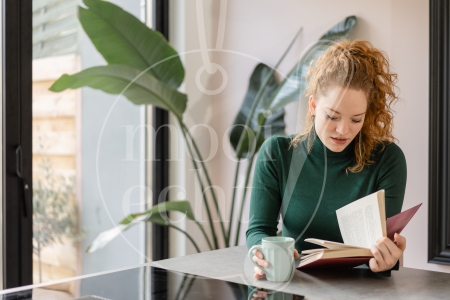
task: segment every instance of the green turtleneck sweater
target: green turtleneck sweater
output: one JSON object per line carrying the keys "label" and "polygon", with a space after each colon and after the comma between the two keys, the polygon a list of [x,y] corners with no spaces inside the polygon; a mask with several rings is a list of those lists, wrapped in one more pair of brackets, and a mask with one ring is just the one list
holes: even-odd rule
{"label": "green turtleneck sweater", "polygon": [[386,212],[387,218],[401,212],[405,191],[407,171],[405,158],[401,149],[394,143],[386,145],[383,151],[379,145],[372,153],[372,159],[375,163],[366,167],[359,173],[346,172],[346,167],[354,165],[355,140],[341,152],[333,152],[324,146],[317,135],[310,155],[307,151],[307,141],[300,142],[298,147],[290,147],[291,137],[276,136],[270,138],[263,143],[256,161],[251,198],[249,221],[249,226],[246,234],[248,247],[261,243],[263,237],[276,235],[279,217],[281,212],[282,224],[282,235],[296,239],[295,247],[299,251],[318,247],[316,245],[304,242],[305,238],[315,238],[339,242],[343,242],[340,232],[336,215],[336,210],[356,200],[379,190],[385,189]]}

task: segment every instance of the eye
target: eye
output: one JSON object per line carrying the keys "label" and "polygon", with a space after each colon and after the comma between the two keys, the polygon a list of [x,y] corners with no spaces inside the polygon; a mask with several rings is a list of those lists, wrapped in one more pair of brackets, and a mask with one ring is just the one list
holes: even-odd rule
{"label": "eye", "polygon": [[333,117],[331,116],[327,114],[328,115],[326,115],[328,119],[332,120],[336,120],[339,118]]}
{"label": "eye", "polygon": [[359,120],[352,120],[353,123],[359,123],[363,120],[361,119]]}

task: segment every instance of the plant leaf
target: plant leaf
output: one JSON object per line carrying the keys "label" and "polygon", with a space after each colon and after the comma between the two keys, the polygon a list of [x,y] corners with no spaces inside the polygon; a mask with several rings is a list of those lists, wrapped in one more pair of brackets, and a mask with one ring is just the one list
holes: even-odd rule
{"label": "plant leaf", "polygon": [[121,224],[109,230],[101,232],[86,250],[87,253],[92,253],[102,248],[119,235],[134,225],[146,220],[147,216],[142,216],[138,218],[135,218],[133,221],[126,225]]}
{"label": "plant leaf", "polygon": [[[270,130],[265,130],[260,136],[257,142],[255,141],[256,133],[259,127],[258,115],[254,114],[250,123],[250,128],[244,129],[244,126],[251,111],[251,107],[256,100],[256,96],[261,88],[263,83],[270,74],[273,69],[264,64],[260,63],[255,68],[250,78],[247,92],[241,107],[233,123],[233,127],[230,133],[230,142],[236,152],[237,148],[242,131],[247,130],[248,134],[245,134],[240,153],[236,153],[237,158],[241,158],[247,156],[250,151],[258,151],[258,150],[266,138],[272,135],[282,133],[285,127],[284,120],[284,109],[280,109],[276,111],[267,119],[266,124]],[[270,106],[267,102],[271,100],[271,93],[277,89],[278,84],[274,74],[272,74],[264,89],[264,93],[256,109],[257,112],[261,107]],[[249,138],[249,134],[253,136],[253,138]]]}
{"label": "plant leaf", "polygon": [[143,213],[130,214],[120,222],[118,226],[100,233],[86,250],[87,253],[92,253],[102,248],[123,232],[127,230],[133,226],[142,222],[152,222],[164,226],[168,226],[170,223],[161,212],[174,211],[178,211],[184,213],[188,219],[192,220],[201,225],[201,223],[195,220],[189,201],[167,201],[154,206],[149,210]]}
{"label": "plant leaf", "polygon": [[168,110],[180,118],[185,110],[187,102],[187,96],[175,90],[158,80],[148,73],[143,73],[138,70],[122,65],[109,65],[90,68],[75,74],[71,75],[64,74],[50,87],[50,91],[59,92],[69,88],[74,89],[86,86],[112,94],[118,94],[123,93],[132,102],[137,105],[144,104],[150,104]]}
{"label": "plant leaf", "polygon": [[188,201],[167,201],[158,204],[154,206],[149,210],[143,213],[131,214],[122,220],[119,224],[126,225],[133,221],[134,219],[139,217],[143,215],[158,215],[160,219],[154,218],[154,220],[163,220],[161,225],[167,225],[166,222],[160,213],[170,211],[178,211],[184,213],[188,219],[196,221],[190,204]]}
{"label": "plant leaf", "polygon": [[320,39],[321,40],[334,40],[342,38],[343,36],[348,37],[349,32],[351,31],[356,24],[357,20],[355,16],[350,16],[345,19],[334,26],[325,33]]}
{"label": "plant leaf", "polygon": [[308,85],[306,79],[306,75],[312,60],[323,54],[330,45],[340,38],[347,37],[349,33],[356,23],[356,16],[350,16],[334,26],[321,37],[307,52],[280,85],[273,95],[273,99],[267,102],[269,106],[262,107],[259,113],[261,121],[264,121],[263,113],[265,110],[276,111],[281,108],[294,101],[301,99]]}
{"label": "plant leaf", "polygon": [[84,4],[89,8],[87,9],[79,7],[78,14],[78,18],[84,30],[96,48],[109,64],[122,64],[142,71],[153,65],[149,72],[156,78],[162,81],[171,87],[177,89],[183,81],[185,73],[182,63],[177,53],[167,42],[163,35],[149,28],[134,16],[115,5],[109,2],[100,0],[83,0]]}
{"label": "plant leaf", "polygon": [[[248,100],[249,108],[242,110],[242,109],[246,104],[244,103],[233,124],[239,127],[233,126],[234,132],[230,132],[230,142],[234,148],[238,158],[241,158],[245,155],[253,154],[258,151],[260,146],[263,142],[265,136],[270,135],[272,128],[268,131],[263,131],[267,128],[257,126],[257,132],[255,132],[255,126],[252,127],[252,122],[254,118],[258,119],[257,109],[261,106],[261,102],[264,102],[264,97],[267,97],[267,87],[270,83],[277,82],[275,76],[275,71],[284,59],[303,30],[300,28],[287,48],[273,69],[271,67],[265,76],[259,79],[257,92],[251,94]],[[258,65],[252,74],[257,73]],[[283,131],[284,129],[284,118],[282,115],[283,121]],[[253,140],[248,136],[253,135]],[[272,118],[277,119],[276,114]],[[255,74],[255,78],[257,79],[258,74]],[[240,132],[240,137],[236,134]],[[246,97],[249,93],[248,90]],[[243,122],[245,117],[245,122]]]}

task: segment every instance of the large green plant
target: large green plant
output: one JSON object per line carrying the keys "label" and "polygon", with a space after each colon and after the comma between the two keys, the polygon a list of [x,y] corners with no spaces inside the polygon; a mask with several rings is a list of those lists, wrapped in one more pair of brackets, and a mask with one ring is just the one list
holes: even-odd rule
{"label": "large green plant", "polygon": [[[177,53],[167,42],[161,34],[150,29],[133,16],[111,3],[100,0],[83,0],[87,8],[79,7],[78,15],[81,25],[96,48],[105,59],[109,65],[90,68],[73,75],[62,75],[50,89],[55,92],[87,86],[112,94],[122,94],[135,104],[147,104],[166,109],[176,117],[184,137],[202,191],[208,189],[209,193],[202,193],[212,239],[207,236],[202,223],[196,221],[188,201],[169,201],[160,204],[145,212],[129,215],[116,227],[100,234],[87,250],[92,252],[102,247],[122,232],[136,224],[145,221],[171,227],[184,233],[200,253],[200,249],[194,239],[185,231],[168,222],[164,216],[169,211],[179,211],[185,213],[187,217],[198,225],[210,249],[219,249],[219,237],[227,248],[230,244],[236,195],[233,193],[228,229],[222,219],[222,215],[213,189],[209,174],[196,142],[190,134],[182,118],[188,99],[187,95],[176,90],[184,80],[184,69]],[[310,48],[285,79],[278,83],[274,72],[294,43],[300,32],[295,37],[277,64],[273,68],[263,64],[257,65],[250,78],[249,87],[241,108],[234,122],[234,128],[230,133],[230,142],[235,150],[238,161],[235,177],[236,181],[242,159],[248,159],[245,184],[248,185],[254,157],[264,140],[272,135],[284,133],[284,106],[301,98],[306,86],[305,75],[311,61],[322,53],[336,39],[346,36],[356,23],[356,18],[352,16],[347,18],[332,28]],[[220,235],[216,232],[212,219],[213,212],[213,208],[219,217]],[[241,219],[246,196],[244,188],[238,219]],[[237,245],[240,229],[240,222],[236,223],[234,244]]]}

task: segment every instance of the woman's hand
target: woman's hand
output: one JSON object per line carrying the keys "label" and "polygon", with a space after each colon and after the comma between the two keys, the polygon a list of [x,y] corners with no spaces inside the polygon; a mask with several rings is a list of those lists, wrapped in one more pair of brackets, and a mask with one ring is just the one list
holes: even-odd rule
{"label": "woman's hand", "polygon": [[253,292],[252,296],[252,300],[259,300],[266,299],[269,295],[264,289],[258,288],[258,290]]}
{"label": "woman's hand", "polygon": [[[254,290],[252,296],[252,300],[262,300],[267,298],[272,294],[274,294],[275,298],[279,295],[275,296],[275,294],[281,294],[284,292],[276,292],[272,291],[270,294],[263,289],[262,288],[258,288],[258,290]],[[299,299],[298,295],[286,294],[284,295],[288,296],[291,295],[293,300],[297,300]],[[286,298],[285,296],[284,298]],[[303,299],[302,297],[301,299]]]}
{"label": "woman's hand", "polygon": [[[262,252],[256,249],[252,252],[254,253],[253,260],[255,263],[262,267],[266,268],[270,265],[269,264],[265,259],[264,261],[264,256]],[[264,276],[264,271],[261,269],[255,266],[254,269],[254,273],[255,271],[254,277],[257,279],[259,279]],[[294,259],[297,259],[299,256],[298,252],[295,248],[294,250]]]}
{"label": "woman's hand", "polygon": [[406,248],[406,239],[402,236],[396,233],[394,236],[395,243],[386,237],[378,239],[375,244],[370,249],[374,257],[370,259],[369,263],[370,269],[374,272],[379,272],[383,271],[388,270],[394,267]]}

